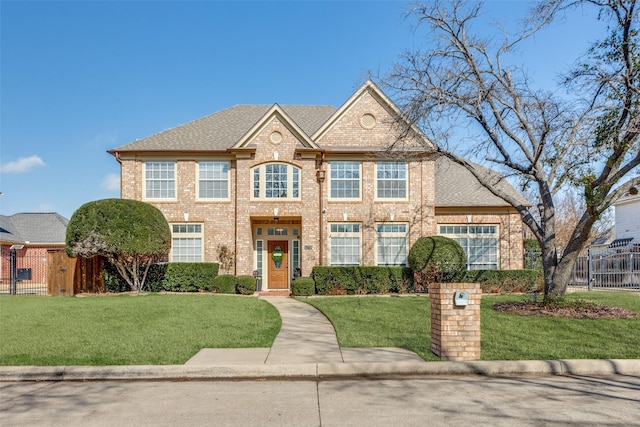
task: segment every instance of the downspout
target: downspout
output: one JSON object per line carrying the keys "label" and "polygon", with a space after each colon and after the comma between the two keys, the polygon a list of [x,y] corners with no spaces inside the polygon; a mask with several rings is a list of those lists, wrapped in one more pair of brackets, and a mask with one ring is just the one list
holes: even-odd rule
{"label": "downspout", "polygon": [[326,176],[326,172],[323,168],[324,160],[324,153],[322,153],[320,164],[316,174],[318,185],[319,183],[319,209],[318,213],[319,233],[319,265],[322,266],[323,264],[323,243],[324,239],[323,234],[324,227],[323,220],[323,184],[325,180]]}
{"label": "downspout", "polygon": [[234,168],[234,193],[235,191],[234,198],[234,275],[238,276],[237,275],[237,256],[238,251],[237,244],[238,238],[237,240],[238,226],[237,222],[238,220],[238,180],[237,169],[238,171],[237,159],[233,160]]}

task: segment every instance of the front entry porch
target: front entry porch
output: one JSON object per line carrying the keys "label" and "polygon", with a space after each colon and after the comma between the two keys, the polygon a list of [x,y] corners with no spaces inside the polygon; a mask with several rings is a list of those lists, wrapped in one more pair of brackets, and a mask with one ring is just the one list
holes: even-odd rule
{"label": "front entry porch", "polygon": [[290,284],[292,279],[300,274],[301,234],[302,229],[301,218],[277,218],[279,219],[251,218],[252,227],[254,256],[254,265],[256,273],[261,279],[259,290],[261,295],[282,296],[290,296]]}

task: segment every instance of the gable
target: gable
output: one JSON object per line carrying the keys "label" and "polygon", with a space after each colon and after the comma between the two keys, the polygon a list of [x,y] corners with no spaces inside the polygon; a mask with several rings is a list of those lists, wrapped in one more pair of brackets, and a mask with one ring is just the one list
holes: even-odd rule
{"label": "gable", "polygon": [[353,94],[313,136],[314,141],[319,145],[331,151],[364,151],[369,152],[384,151],[397,144],[400,138],[401,133],[406,131],[408,125],[411,137],[403,139],[403,148],[411,147],[422,150],[433,148],[424,135],[414,126],[410,126],[405,117],[392,101],[371,81],[367,81],[360,89]]}

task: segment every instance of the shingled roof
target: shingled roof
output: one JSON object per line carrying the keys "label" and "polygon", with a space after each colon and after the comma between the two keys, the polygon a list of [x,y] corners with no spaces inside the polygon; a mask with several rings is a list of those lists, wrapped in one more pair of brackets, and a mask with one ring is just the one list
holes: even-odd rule
{"label": "shingled roof", "polygon": [[[436,159],[435,168],[435,207],[480,207],[511,206],[507,202],[496,196],[480,184],[477,180],[465,167],[458,164],[446,157],[441,156]],[[510,194],[524,205],[529,205],[529,202],[506,181],[502,180],[498,185],[506,192]],[[487,168],[487,173],[496,173]]]}
{"label": "shingled roof", "polygon": [[0,241],[9,243],[50,244],[64,244],[66,239],[66,228],[68,223],[67,219],[56,213],[19,213],[11,216],[0,215]]}
{"label": "shingled roof", "polygon": [[[153,151],[224,151],[230,148],[264,116],[272,106],[268,105],[238,105],[151,136],[122,146],[109,152]],[[337,110],[334,106],[319,106],[287,105],[279,107],[308,135],[312,135]]]}

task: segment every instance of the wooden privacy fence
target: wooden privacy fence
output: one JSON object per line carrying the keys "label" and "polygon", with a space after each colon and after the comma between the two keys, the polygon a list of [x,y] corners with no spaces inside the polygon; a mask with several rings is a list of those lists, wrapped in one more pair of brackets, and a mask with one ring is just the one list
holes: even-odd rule
{"label": "wooden privacy fence", "polygon": [[96,293],[104,291],[104,286],[102,274],[102,270],[104,263],[104,258],[98,256],[91,258],[72,258],[68,256],[64,250],[49,250],[47,253],[48,277],[48,294],[53,296],[74,295],[78,293]]}

